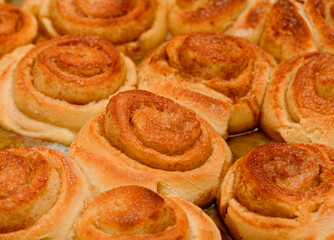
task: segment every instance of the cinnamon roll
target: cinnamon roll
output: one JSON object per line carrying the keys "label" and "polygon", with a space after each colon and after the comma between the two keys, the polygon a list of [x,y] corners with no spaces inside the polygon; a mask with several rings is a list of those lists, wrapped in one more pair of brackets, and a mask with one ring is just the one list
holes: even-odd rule
{"label": "cinnamon roll", "polygon": [[89,198],[89,190],[87,182],[83,174],[79,168],[69,157],[57,150],[53,150],[44,148],[35,148],[31,149],[13,149],[0,151],[0,239],[5,240],[15,240],[49,239],[56,240],[72,239],[71,236],[75,222],[84,208],[84,201]]}
{"label": "cinnamon roll", "polygon": [[8,4],[4,4],[0,3],[0,55],[11,52],[17,47],[31,43],[37,35],[38,29],[38,25],[36,20],[34,16],[30,13],[18,7],[13,6]]}
{"label": "cinnamon roll", "polygon": [[279,65],[273,72],[264,102],[262,111],[261,124],[263,130],[270,136],[279,141],[308,143],[311,142],[324,144],[334,148],[334,131],[333,127],[334,121],[334,55],[327,53],[316,53],[302,55],[294,58]]}
{"label": "cinnamon roll", "polygon": [[216,32],[224,32],[230,29],[235,24],[240,25],[243,17],[244,19],[247,14],[247,22],[248,33],[252,32],[253,34],[260,31],[263,26],[265,18],[271,4],[269,0],[257,0],[253,1],[243,0],[206,0],[202,1],[198,0],[197,1],[177,0],[169,0],[168,22],[169,30],[173,35],[192,32],[201,32],[205,31]]}
{"label": "cinnamon roll", "polygon": [[314,37],[312,28],[305,14],[302,4],[296,1],[288,0],[278,0],[273,6],[268,16],[268,20],[266,21],[262,35],[260,39],[259,44],[262,48],[275,57],[279,62],[284,61],[306,52],[317,51],[317,46]]}
{"label": "cinnamon roll", "polygon": [[190,110],[179,105],[168,99],[145,91],[134,90],[122,92],[112,98],[104,112],[87,123],[79,132],[69,150],[69,155],[75,159],[84,171],[90,182],[98,191],[103,192],[111,188],[126,185],[138,185],[143,186],[162,194],[173,194],[181,197],[200,206],[205,206],[213,200],[222,178],[231,164],[231,153],[225,142],[207,122]]}
{"label": "cinnamon roll", "polygon": [[125,57],[117,51],[112,43],[99,37],[87,36],[66,36],[43,42],[35,47],[31,45],[19,48],[11,54],[4,57],[0,65],[3,69],[0,79],[0,125],[6,129],[26,136],[59,142],[68,145],[72,142],[77,131],[90,119],[102,111],[106,106],[111,95],[123,90],[133,89],[136,82],[136,76],[135,65],[130,59]]}
{"label": "cinnamon roll", "polygon": [[175,196],[162,196],[146,188],[137,186],[123,186],[108,191],[97,197],[88,207],[78,221],[75,231],[75,239],[80,240],[85,240],[94,239],[98,240],[115,239],[168,239],[172,240],[181,239],[205,240],[209,239],[216,240],[221,239],[219,231],[217,227],[211,219],[198,207],[182,199]]}
{"label": "cinnamon roll", "polygon": [[190,32],[199,31],[212,31],[225,32],[229,34],[245,38],[257,44],[266,51],[275,57],[277,61],[281,62],[301,54],[318,50],[334,52],[334,5],[333,1],[325,0],[305,0],[301,1],[295,0],[217,0],[194,1],[180,0],[170,0],[170,6],[168,18],[169,26],[170,30],[173,35]]}
{"label": "cinnamon roll", "polygon": [[257,125],[262,102],[271,70],[274,65],[273,59],[257,46],[243,39],[219,33],[192,33],[176,36],[158,48],[145,58],[139,67],[138,78],[138,87],[172,99],[192,109],[208,121],[220,135],[226,137],[228,133],[237,133],[253,128]]}
{"label": "cinnamon roll", "polygon": [[318,144],[299,144],[276,143],[260,146],[236,162],[229,170],[219,190],[218,201],[219,211],[231,234],[237,239],[301,239],[331,239],[334,233],[333,215],[334,205],[334,149]]}
{"label": "cinnamon roll", "polygon": [[146,52],[154,48],[160,44],[165,40],[167,33],[166,14],[167,8],[164,0],[142,0],[138,1],[132,0],[119,0],[115,1],[101,0],[96,1],[88,0],[76,0],[72,1],[68,0],[29,0],[25,5],[25,8],[37,13],[40,22],[44,32],[51,37],[69,34],[88,34],[101,36],[111,41],[118,46],[119,50],[132,57],[143,57]]}

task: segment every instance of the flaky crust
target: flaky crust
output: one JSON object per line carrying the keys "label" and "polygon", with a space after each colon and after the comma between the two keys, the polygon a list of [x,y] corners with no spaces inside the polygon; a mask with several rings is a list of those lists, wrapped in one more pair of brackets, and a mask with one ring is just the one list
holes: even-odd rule
{"label": "flaky crust", "polygon": [[230,34],[242,37],[254,43],[258,42],[273,1],[267,0],[197,0],[193,1],[183,0],[169,0],[168,23],[169,31],[174,35],[193,32],[201,32],[205,31],[214,32],[226,32]]}
{"label": "flaky crust", "polygon": [[72,1],[66,0],[31,0],[26,3],[24,7],[37,14],[43,30],[49,37],[55,37],[60,35],[73,34],[86,34],[97,35],[106,38],[116,44],[121,51],[132,58],[141,58],[150,50],[162,43],[165,39],[167,34],[167,28],[166,19],[167,7],[164,0],[116,1],[98,1],[76,0]]}
{"label": "flaky crust", "polygon": [[272,55],[279,63],[301,54],[314,51],[325,51],[334,52],[334,6],[333,1],[327,0],[307,0],[303,1],[293,0],[227,0],[196,0],[192,1],[186,0],[169,0],[170,5],[168,17],[170,32],[174,35],[191,32],[206,31],[212,31],[225,32],[232,35],[242,37],[258,45]]}
{"label": "flaky crust", "polygon": [[21,8],[13,6],[9,4],[0,3],[0,37],[0,55],[11,52],[11,51],[20,46],[28,44],[32,42],[36,38],[38,30],[38,26],[37,21],[33,15],[29,12]]}
{"label": "flaky crust", "polygon": [[309,19],[310,19],[315,32],[315,36],[318,41],[318,43],[320,50],[327,51],[334,53],[334,5],[333,1],[327,0],[305,0],[305,10],[307,14]]}
{"label": "flaky crust", "polygon": [[198,1],[176,0],[169,0],[169,8],[168,21],[169,31],[174,35],[192,32],[200,32],[204,31],[217,32],[224,32],[231,26],[239,14],[248,6],[248,0],[216,0]]}
{"label": "flaky crust", "polygon": [[331,239],[334,229],[332,212],[334,207],[333,189],[334,150],[323,145],[315,144],[298,144],[276,143],[261,146],[236,162],[230,169],[221,186],[217,200],[221,216],[233,236],[237,239],[296,239],[300,240],[311,239]]}
{"label": "flaky crust", "polygon": [[278,0],[273,5],[267,17],[267,20],[264,26],[263,32],[258,45],[276,58],[278,62],[281,62],[306,52],[311,52],[317,50],[316,42],[314,40],[314,36],[312,28],[305,13],[302,4],[296,1],[286,0]]}
{"label": "flaky crust", "polygon": [[145,91],[136,90],[123,92],[112,98],[105,112],[91,120],[78,134],[70,148],[69,153],[79,164],[86,174],[92,184],[101,193],[111,188],[126,185],[140,185],[151,189],[161,194],[171,194],[179,196],[200,206],[205,206],[213,200],[221,180],[231,163],[231,153],[224,140],[215,132],[211,126],[200,117],[191,111],[167,99]]}
{"label": "flaky crust", "polygon": [[121,55],[109,41],[97,37],[87,36],[66,36],[44,42],[35,47],[32,45],[19,48],[11,54],[6,56],[1,60],[3,69],[0,79],[1,102],[0,107],[0,125],[6,129],[26,136],[55,141],[68,145],[72,142],[76,133],[87,121],[101,112],[106,106],[111,95],[123,90],[133,89],[137,79],[134,63],[128,58]]}
{"label": "flaky crust", "polygon": [[307,142],[321,143],[334,148],[334,91],[334,77],[333,73],[334,61],[334,55],[327,53],[311,53],[296,57],[279,65],[273,72],[263,105],[261,121],[261,127],[267,134],[277,140],[283,140],[287,142],[298,142],[309,143]]}
{"label": "flaky crust", "polygon": [[138,76],[138,87],[172,99],[179,103],[192,109],[208,121],[220,135],[226,137],[228,133],[237,133],[253,128],[257,125],[261,106],[271,70],[274,65],[273,59],[257,46],[243,39],[219,33],[191,33],[177,36],[161,46],[145,58],[139,67]]}
{"label": "flaky crust", "polygon": [[258,45],[258,43],[263,31],[264,25],[267,21],[267,17],[271,9],[272,5],[272,1],[266,0],[257,0],[252,2],[239,16],[235,23],[226,31],[226,33],[240,37],[244,38]]}
{"label": "flaky crust", "polygon": [[135,186],[125,186],[112,189],[99,196],[88,206],[83,215],[78,221],[75,233],[75,239],[80,240],[96,239],[96,240],[119,239],[127,240],[142,239],[154,239],[158,240],[167,239],[172,240],[181,239],[204,240],[209,239],[216,240],[221,239],[219,231],[217,227],[211,219],[198,207],[182,199],[175,196],[162,196],[146,188]]}
{"label": "flaky crust", "polygon": [[73,239],[73,234],[74,224],[84,208],[84,203],[90,196],[88,184],[83,174],[74,161],[60,151],[42,148],[35,148],[31,149],[17,149],[3,150],[0,152],[1,158],[1,179],[0,220],[0,240],[12,240],[16,239],[25,240],[50,239],[55,240]]}

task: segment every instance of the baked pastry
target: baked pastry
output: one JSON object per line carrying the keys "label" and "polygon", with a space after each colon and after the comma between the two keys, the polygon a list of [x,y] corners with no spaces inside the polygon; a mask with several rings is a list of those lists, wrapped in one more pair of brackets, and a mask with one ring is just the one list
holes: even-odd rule
{"label": "baked pastry", "polygon": [[277,140],[289,142],[316,143],[321,143],[331,147],[334,147],[334,81],[334,55],[327,53],[319,53],[315,52],[296,57],[279,65],[273,72],[264,102],[261,117],[261,127],[268,135]]}
{"label": "baked pastry", "polygon": [[7,130],[15,132],[25,136],[54,141],[67,145],[71,144],[77,131],[90,119],[103,111],[107,104],[110,96],[120,91],[134,88],[136,83],[136,72],[134,63],[128,58],[119,53],[111,42],[98,37],[88,36],[65,36],[44,42],[36,46],[30,45],[19,48],[9,55],[4,56],[0,64],[2,71],[0,78],[0,125]]}
{"label": "baked pastry", "polygon": [[0,239],[5,240],[29,240],[44,239],[57,240],[72,239],[72,233],[75,222],[84,208],[84,202],[89,198],[90,194],[88,184],[83,174],[77,165],[69,157],[57,150],[53,150],[44,148],[34,148],[30,149],[13,149],[0,151]]}
{"label": "baked pastry", "polygon": [[86,240],[93,239],[97,240],[118,239],[157,239],[168,239],[172,240],[176,239],[211,240],[216,240],[221,239],[220,233],[214,222],[198,207],[182,199],[175,196],[162,196],[146,188],[137,186],[123,186],[108,191],[97,197],[88,207],[78,221],[75,231],[75,239],[80,240]]}
{"label": "baked pastry", "polygon": [[120,0],[114,1],[100,0],[96,1],[88,0],[76,0],[72,1],[68,0],[27,0],[23,7],[36,13],[45,34],[51,37],[56,37],[60,35],[73,34],[88,34],[101,36],[111,41],[118,46],[119,50],[132,57],[143,57],[146,52],[154,48],[160,44],[165,40],[167,33],[166,15],[167,7],[164,0],[139,0],[141,1],[128,0],[124,1]]}
{"label": "baked pastry", "polygon": [[273,59],[257,46],[243,39],[219,33],[192,33],[176,36],[155,50],[145,58],[139,67],[138,76],[138,87],[172,99],[182,105],[189,107],[200,115],[211,124],[220,135],[226,137],[228,133],[238,133],[254,128],[257,124],[263,99],[270,73],[274,65]]}
{"label": "baked pastry", "polygon": [[181,106],[166,98],[144,91],[135,90],[122,92],[112,98],[104,112],[87,123],[79,132],[69,150],[69,155],[75,159],[83,170],[91,183],[99,192],[104,192],[111,188],[126,185],[138,185],[143,186],[162,194],[173,194],[181,197],[200,206],[204,206],[210,203],[214,198],[221,181],[232,161],[231,153],[225,142],[207,122],[190,110]]}
{"label": "baked pastry", "polygon": [[294,0],[208,0],[202,1],[170,0],[170,5],[168,19],[170,31],[175,35],[177,34],[198,31],[218,31],[245,38],[250,41],[257,44],[262,48],[275,57],[278,62],[282,62],[300,54],[317,50],[334,52],[334,27],[333,23],[334,15],[334,5],[333,1],[323,0],[304,0],[302,1]]}
{"label": "baked pastry", "polygon": [[259,44],[262,48],[275,57],[279,62],[287,60],[295,56],[308,52],[316,51],[317,49],[316,43],[314,39],[313,30],[305,14],[302,4],[297,1],[287,0],[278,0],[272,7],[272,8],[268,15]]}
{"label": "baked pastry", "polygon": [[333,216],[334,204],[334,149],[318,144],[299,144],[276,143],[260,146],[236,162],[229,170],[221,186],[217,200],[221,216],[233,236],[237,239],[263,239],[282,240],[292,239],[296,240],[315,239],[332,239],[334,232]]}
{"label": "baked pastry", "polygon": [[333,25],[334,19],[334,2],[327,0],[305,0],[305,10],[309,19],[311,20],[311,24],[314,30],[315,34],[315,39],[317,39],[317,43],[320,47],[320,50],[324,51],[328,51],[334,54],[334,23]]}
{"label": "baked pastry", "polygon": [[[216,32],[224,32],[230,29],[235,24],[240,25],[245,15],[248,15],[252,17],[247,17],[247,31],[249,32],[260,32],[263,26],[266,15],[269,10],[271,5],[269,0],[257,0],[253,1],[241,0],[207,0],[201,1],[173,0],[169,0],[168,23],[169,31],[174,35],[192,32],[201,32],[205,31]],[[246,28],[244,24],[244,30]]]}
{"label": "baked pastry", "polygon": [[21,8],[17,7],[7,4],[0,4],[0,56],[11,51],[20,46],[28,44],[32,42],[36,38],[38,30],[38,25],[36,20],[34,16],[30,13],[26,11]]}

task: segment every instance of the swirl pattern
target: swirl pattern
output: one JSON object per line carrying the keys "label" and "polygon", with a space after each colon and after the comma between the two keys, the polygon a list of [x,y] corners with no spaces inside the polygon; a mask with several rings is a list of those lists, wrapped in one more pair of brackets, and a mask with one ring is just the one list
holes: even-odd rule
{"label": "swirl pattern", "polygon": [[303,1],[289,0],[258,0],[252,1],[240,0],[236,1],[228,0],[208,0],[204,1],[170,0],[170,5],[168,19],[170,31],[174,35],[197,31],[225,32],[229,34],[245,38],[258,45],[272,55],[280,62],[285,61],[293,57],[307,52],[320,51],[325,51],[334,52],[334,5],[332,1],[328,0],[307,0]]}
{"label": "swirl pattern", "polygon": [[283,140],[289,142],[301,142],[308,143],[308,142],[321,143],[333,147],[334,139],[333,122],[334,124],[334,94],[333,90],[334,78],[333,72],[334,62],[334,55],[327,53],[310,53],[292,59],[279,65],[272,74],[266,97],[264,102],[261,123],[263,129],[272,137],[278,140]]}
{"label": "swirl pattern", "polygon": [[13,149],[0,151],[0,221],[0,238],[5,240],[14,239],[40,239],[42,236],[51,239],[67,239],[74,224],[84,205],[84,201],[88,196],[88,185],[83,175],[77,166],[67,157],[59,151],[40,148],[34,149]]}
{"label": "swirl pattern", "polygon": [[28,44],[32,42],[35,38],[37,36],[38,26],[37,22],[34,16],[30,13],[18,7],[12,6],[8,4],[0,4],[0,55],[11,52],[11,51],[20,46]]}
{"label": "swirl pattern", "polygon": [[274,64],[272,59],[262,50],[249,42],[239,38],[218,33],[193,33],[177,36],[150,54],[142,63],[139,69],[138,82],[139,89],[148,90],[172,99],[194,110],[212,124],[220,135],[226,136],[227,132],[234,133],[245,131],[256,126],[269,74]]}
{"label": "swirl pattern", "polygon": [[[176,197],[166,196],[162,196],[146,188],[135,186],[126,186],[112,189],[96,198],[88,207],[81,218],[80,218],[76,227],[75,236],[77,240],[86,240],[93,238],[97,240],[108,239],[172,239],[204,239],[221,239],[218,228],[215,225],[202,210],[188,202]],[[190,229],[194,229],[192,234]]]}
{"label": "swirl pattern", "polygon": [[169,30],[173,35],[177,35],[182,33],[208,31],[214,32],[215,31],[223,32],[229,28],[233,24],[233,20],[246,8],[247,4],[247,0],[218,0],[199,1],[177,0],[171,0],[170,5],[168,19]]}
{"label": "swirl pattern", "polygon": [[56,141],[69,145],[73,140],[75,133],[90,119],[102,111],[107,104],[109,97],[119,91],[134,88],[136,81],[135,67],[131,60],[120,54],[110,42],[99,37],[85,36],[66,36],[43,42],[35,47],[29,46],[19,49],[2,61],[7,64],[2,74],[1,81],[3,112],[0,122],[6,129],[14,131],[26,136],[35,137]]}
{"label": "swirl pattern", "polygon": [[[102,191],[116,186],[137,184],[144,186],[163,194],[172,193],[181,196],[190,201],[202,206],[211,202],[222,177],[231,163],[231,154],[226,144],[204,120],[190,110],[184,108],[170,100],[145,91],[134,90],[120,93],[111,99],[104,113],[91,121],[80,131],[70,149],[69,153],[79,164],[83,168],[93,185]],[[183,191],[186,186],[187,191]]]}
{"label": "swirl pattern", "polygon": [[322,239],[334,231],[330,215],[333,209],[334,149],[318,144],[298,144],[276,143],[261,146],[236,162],[230,170],[221,187],[218,199],[219,209],[221,215],[234,237],[243,238],[246,234],[248,239]]}
{"label": "swirl pattern", "polygon": [[166,17],[166,7],[163,0],[120,0],[114,1],[100,0],[96,1],[88,0],[76,0],[72,1],[66,0],[56,0],[38,1],[34,0],[26,3],[26,7],[32,11],[38,6],[38,13],[39,19],[45,32],[52,37],[69,34],[88,34],[101,36],[111,41],[115,44],[119,46],[119,50],[123,51],[127,55],[134,57],[140,57],[148,51],[163,42],[167,34]]}

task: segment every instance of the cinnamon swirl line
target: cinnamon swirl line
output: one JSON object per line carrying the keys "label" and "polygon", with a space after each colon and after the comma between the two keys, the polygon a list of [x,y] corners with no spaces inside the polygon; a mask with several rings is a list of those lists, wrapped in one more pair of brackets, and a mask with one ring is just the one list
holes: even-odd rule
{"label": "cinnamon swirl line", "polygon": [[5,129],[16,132],[25,136],[60,142],[66,145],[70,145],[77,131],[90,119],[102,111],[107,104],[110,97],[120,91],[134,88],[136,83],[135,64],[128,58],[119,53],[110,41],[94,36],[65,36],[44,42],[34,47],[32,45],[19,48],[2,59],[3,68],[0,80],[1,101],[0,106],[0,123]]}
{"label": "cinnamon swirl line", "polygon": [[334,149],[318,144],[275,143],[261,146],[240,159],[231,167],[221,186],[217,200],[221,216],[233,236],[237,239],[330,239],[334,236],[333,219],[333,197],[334,163]]}
{"label": "cinnamon swirl line", "polygon": [[104,192],[111,188],[126,185],[138,185],[143,186],[162,194],[174,194],[200,206],[205,206],[213,200],[219,185],[232,160],[231,153],[225,142],[213,129],[210,125],[192,111],[181,106],[168,99],[145,91],[134,90],[120,93],[112,98],[104,112],[90,121],[78,134],[69,151],[69,155],[75,159],[84,171],[92,185],[100,192]]}
{"label": "cinnamon swirl line", "polygon": [[164,0],[143,0],[137,1],[133,0],[121,1],[109,1],[101,0],[97,1],[83,0],[76,0],[72,1],[66,0],[29,0],[25,2],[24,7],[37,15],[43,30],[48,37],[56,37],[61,35],[76,34],[82,34],[97,35],[105,38],[111,41],[117,46],[120,51],[133,58],[142,58],[146,52],[154,48],[160,44],[165,40],[167,34],[166,13],[166,5]]}

